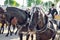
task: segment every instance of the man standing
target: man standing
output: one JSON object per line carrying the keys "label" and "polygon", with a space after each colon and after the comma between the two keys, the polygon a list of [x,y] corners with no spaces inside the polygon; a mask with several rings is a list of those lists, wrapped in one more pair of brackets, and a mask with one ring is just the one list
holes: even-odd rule
{"label": "man standing", "polygon": [[58,14],[58,13],[55,7],[54,6],[56,5],[52,4],[52,7],[49,9],[51,14],[54,20],[54,16]]}

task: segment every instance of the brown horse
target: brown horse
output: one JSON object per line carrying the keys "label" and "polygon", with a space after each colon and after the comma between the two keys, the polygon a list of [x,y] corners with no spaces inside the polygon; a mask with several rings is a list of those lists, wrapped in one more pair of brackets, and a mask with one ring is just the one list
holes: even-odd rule
{"label": "brown horse", "polygon": [[[33,40],[33,35],[35,32],[35,28],[37,27],[35,27],[38,20],[38,9],[36,12],[35,9],[37,7],[33,7],[32,11],[33,10],[32,12],[33,16],[31,15],[30,21],[31,20],[30,22],[26,22],[28,23],[24,26],[22,28],[19,32],[19,34],[20,40],[22,40],[23,34],[20,32],[26,32],[27,36],[26,34],[26,40],[30,40],[29,39],[31,33],[31,40]],[[36,20],[36,18],[37,18],[37,19]],[[30,24],[29,25],[29,23],[30,23]]]}
{"label": "brown horse", "polygon": [[[36,40],[48,40],[52,38],[52,40],[54,40],[54,37],[55,37],[55,31],[47,27],[47,23],[45,23],[46,19],[44,19],[44,17],[46,17],[47,18],[47,16],[45,14],[43,18],[43,14],[40,12],[40,15],[38,16],[39,11],[37,10],[35,12],[33,11],[33,16],[31,16],[32,18],[31,24],[27,26],[26,25],[24,27],[22,27],[22,29],[19,31],[19,37],[20,37],[20,40],[22,40],[23,34],[21,32],[24,32],[24,31],[27,32],[28,31],[27,35],[26,35],[26,40],[28,40],[31,33],[31,40],[33,40],[33,34],[36,33]],[[35,30],[35,28],[37,29]],[[40,17],[38,18],[38,17]],[[29,29],[28,29],[29,28]],[[25,30],[26,30],[26,31]]]}
{"label": "brown horse", "polygon": [[[15,16],[11,21],[11,24],[13,28],[13,34],[14,32],[14,31],[17,27],[17,24],[18,20]],[[17,29],[15,35],[17,34],[17,30],[19,29]]]}
{"label": "brown horse", "polygon": [[37,24],[36,30],[37,28],[36,35],[36,40],[48,40],[52,38],[52,40],[54,40],[56,33],[55,31],[47,27],[47,24],[44,24],[43,19],[43,14],[40,14],[40,18]]}
{"label": "brown horse", "polygon": [[14,17],[11,22],[12,25],[16,25],[17,23],[17,19],[18,18]]}
{"label": "brown horse", "polygon": [[[8,28],[8,34],[6,36],[8,36],[9,32],[11,36],[13,33],[15,33],[15,36],[17,34],[17,30],[18,30],[17,23],[18,23],[18,19],[16,17],[13,17],[11,18],[11,21]],[[16,29],[16,30],[15,30]],[[14,32],[15,31],[15,32]]]}

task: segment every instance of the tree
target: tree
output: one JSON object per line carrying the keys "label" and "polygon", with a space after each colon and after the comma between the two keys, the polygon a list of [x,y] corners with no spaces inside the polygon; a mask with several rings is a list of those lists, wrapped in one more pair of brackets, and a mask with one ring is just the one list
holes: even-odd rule
{"label": "tree", "polygon": [[28,7],[32,5],[31,4],[33,0],[27,0],[27,3]]}
{"label": "tree", "polygon": [[5,0],[4,5],[16,6],[20,6],[19,5],[15,0]]}
{"label": "tree", "polygon": [[53,1],[57,4],[60,0],[55,0]]}
{"label": "tree", "polygon": [[38,5],[42,3],[42,1],[40,0],[27,0],[27,5],[30,6],[31,6],[31,3],[35,3],[34,4],[36,3],[36,5]]}
{"label": "tree", "polygon": [[36,5],[38,5],[42,3],[42,1],[40,0],[36,0]]}
{"label": "tree", "polygon": [[53,3],[50,1],[43,3],[43,5],[46,9],[45,8],[46,11],[50,8]]}

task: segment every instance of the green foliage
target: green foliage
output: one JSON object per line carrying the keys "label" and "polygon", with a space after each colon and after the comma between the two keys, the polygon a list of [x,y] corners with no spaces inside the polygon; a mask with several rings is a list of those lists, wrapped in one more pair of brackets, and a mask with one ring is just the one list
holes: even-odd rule
{"label": "green foliage", "polygon": [[37,0],[36,2],[36,6],[37,5],[41,4],[41,0]]}
{"label": "green foliage", "polygon": [[37,1],[33,0],[27,0],[27,5],[30,6],[31,6],[31,3],[36,3],[36,5],[42,4],[40,3],[43,1],[39,0],[35,0]]}
{"label": "green foliage", "polygon": [[50,8],[53,3],[50,1],[43,3],[43,5],[46,9],[45,8],[46,11]]}
{"label": "green foliage", "polygon": [[[14,0],[9,0],[9,5],[12,6],[19,6],[19,4]],[[5,0],[4,5],[7,5],[8,4],[8,0]]]}
{"label": "green foliage", "polygon": [[60,1],[60,0],[53,0],[57,3]]}
{"label": "green foliage", "polygon": [[30,6],[32,5],[30,4],[34,1],[32,0],[27,0],[27,5]]}

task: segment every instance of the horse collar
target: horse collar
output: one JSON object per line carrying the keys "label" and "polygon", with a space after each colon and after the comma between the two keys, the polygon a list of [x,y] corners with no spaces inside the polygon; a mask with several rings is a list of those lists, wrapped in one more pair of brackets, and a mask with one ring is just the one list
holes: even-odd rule
{"label": "horse collar", "polygon": [[37,30],[36,31],[37,33],[39,31],[41,33],[45,32],[47,29],[47,25],[46,23],[45,27],[41,28],[43,29]]}

